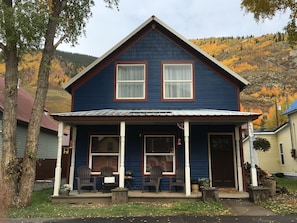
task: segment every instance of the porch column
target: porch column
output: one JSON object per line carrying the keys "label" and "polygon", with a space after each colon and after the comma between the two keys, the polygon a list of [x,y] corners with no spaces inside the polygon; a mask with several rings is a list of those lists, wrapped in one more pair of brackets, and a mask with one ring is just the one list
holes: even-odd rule
{"label": "porch column", "polygon": [[191,191],[190,174],[190,169],[189,152],[189,121],[184,121],[184,132],[185,150],[185,186],[186,196],[187,196],[191,195]]}
{"label": "porch column", "polygon": [[250,169],[251,179],[251,185],[254,186],[258,186],[257,177],[257,172],[255,167],[254,154],[254,149],[253,145],[254,137],[253,126],[252,121],[250,121],[248,122],[249,138],[250,154],[251,170]]}
{"label": "porch column", "polygon": [[125,167],[124,165],[125,157],[125,123],[123,120],[120,124],[120,163],[119,180],[119,187],[122,188],[126,185],[124,185]]}
{"label": "porch column", "polygon": [[61,172],[62,168],[61,168],[62,150],[62,141],[64,126],[63,122],[59,122],[58,129],[58,141],[57,158],[55,172],[54,190],[53,196],[57,196],[59,195],[59,191],[61,182]]}
{"label": "porch column", "polygon": [[236,154],[237,158],[236,159],[237,167],[238,189],[241,193],[243,190],[243,186],[242,169],[241,163],[240,146],[240,137],[239,132],[240,134],[240,129],[239,127],[235,127],[235,132]]}
{"label": "porch column", "polygon": [[77,151],[75,151],[77,135],[77,129],[76,127],[72,127],[71,141],[71,145],[70,146],[72,147],[71,152],[71,161],[70,168],[69,179],[69,183],[71,187],[71,190],[73,190],[74,178],[75,159],[75,152]]}

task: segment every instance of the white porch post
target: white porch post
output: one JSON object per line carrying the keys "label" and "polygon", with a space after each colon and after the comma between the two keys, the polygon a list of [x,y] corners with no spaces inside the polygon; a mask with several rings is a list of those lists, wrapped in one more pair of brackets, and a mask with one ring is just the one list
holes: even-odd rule
{"label": "white porch post", "polygon": [[236,159],[237,167],[238,189],[241,193],[243,190],[243,184],[242,171],[240,149],[240,131],[239,127],[235,127],[235,131],[236,153],[237,158]]}
{"label": "white porch post", "polygon": [[186,196],[187,196],[191,195],[191,191],[190,174],[190,169],[189,152],[189,121],[184,121],[184,132],[185,150],[185,186]]}
{"label": "white porch post", "polygon": [[250,169],[251,178],[251,182],[252,186],[258,186],[257,177],[257,172],[255,167],[254,154],[254,149],[253,144],[254,138],[253,125],[251,121],[248,122],[249,138],[250,154],[251,170]]}
{"label": "white porch post", "polygon": [[72,131],[71,138],[72,136],[72,140],[71,144],[72,142],[71,159],[70,170],[69,179],[69,183],[71,187],[71,190],[73,190],[74,176],[75,160],[75,154],[76,150],[75,150],[77,135],[77,129],[76,127],[72,127]]}
{"label": "white porch post", "polygon": [[59,122],[58,131],[58,141],[57,158],[55,172],[54,192],[53,195],[54,196],[58,196],[59,194],[59,190],[61,182],[61,172],[62,168],[61,167],[62,149],[62,140],[64,128],[64,126],[63,122]]}
{"label": "white porch post", "polygon": [[125,123],[123,120],[120,124],[120,164],[119,181],[119,187],[123,188],[125,186],[124,184],[125,168],[124,164],[125,158]]}

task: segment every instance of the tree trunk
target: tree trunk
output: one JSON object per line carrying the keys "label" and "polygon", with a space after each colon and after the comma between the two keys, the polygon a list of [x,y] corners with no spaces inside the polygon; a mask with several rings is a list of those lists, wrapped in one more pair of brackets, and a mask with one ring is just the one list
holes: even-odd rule
{"label": "tree trunk", "polygon": [[23,161],[23,171],[21,176],[19,198],[19,202],[17,206],[28,206],[31,202],[32,194],[34,186],[36,169],[36,161],[38,149],[38,145],[41,121],[44,109],[48,87],[50,67],[51,62],[55,51],[54,42],[55,35],[58,19],[62,9],[61,4],[58,0],[55,0],[52,17],[49,21],[46,34],[45,40],[45,44],[39,69],[37,88],[35,95],[35,99],[32,111],[30,118],[27,136],[25,151]]}
{"label": "tree trunk", "polygon": [[[1,164],[0,189],[1,187],[0,194],[1,201],[0,203],[1,209],[15,205],[15,200],[17,189],[17,185],[19,177],[19,173],[20,167],[16,155],[16,140],[17,118],[17,96],[18,92],[17,88],[18,78],[18,53],[15,40],[11,38],[4,49],[2,48],[6,66],[5,77],[5,86],[4,99],[4,103],[2,123],[2,155]],[[15,35],[15,29],[9,29],[5,31],[7,37]],[[3,2],[9,7],[12,7],[12,1],[7,0]],[[5,18],[12,18],[13,15],[8,12],[3,12],[6,13]]]}
{"label": "tree trunk", "polygon": [[2,192],[5,192],[3,202],[3,206],[12,206],[14,202],[14,197],[16,193],[17,189],[17,182],[19,174],[18,170],[19,168],[16,155],[16,139],[17,117],[17,84],[18,80],[17,75],[17,60],[15,56],[10,54],[9,57],[9,61],[6,62],[5,84],[4,101],[4,107],[2,125],[2,143],[1,178],[3,182],[1,189]]}

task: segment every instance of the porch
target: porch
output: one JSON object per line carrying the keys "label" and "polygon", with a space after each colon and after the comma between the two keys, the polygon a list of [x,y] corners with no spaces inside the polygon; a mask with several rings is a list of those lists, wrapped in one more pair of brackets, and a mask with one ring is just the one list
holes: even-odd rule
{"label": "porch", "polygon": [[[233,187],[240,191],[244,191],[244,183],[242,167],[243,163],[240,138],[242,125],[248,122],[252,133],[252,120],[256,118],[259,114],[233,111],[213,110],[98,110],[58,114],[55,118],[60,121],[59,126],[59,143],[62,139],[64,124],[72,126],[71,151],[68,181],[72,189],[77,189],[75,182],[77,168],[83,165],[87,165],[91,169],[94,176],[100,176],[103,166],[112,166],[114,175],[118,176],[118,186],[121,188],[125,187],[125,170],[132,170],[135,179],[133,189],[139,190],[142,186],[141,179],[145,176],[150,176],[151,166],[161,166],[163,177],[175,176],[177,167],[182,166],[184,170],[185,194],[176,196],[172,194],[156,195],[159,201],[161,196],[165,199],[187,199],[201,197],[201,194],[191,195],[191,179],[209,178],[213,187]],[[55,172],[54,198],[59,200],[59,190],[61,183],[61,162],[62,146],[60,142],[58,148],[57,164]],[[143,200],[145,194],[133,195],[137,192],[129,192],[128,201]],[[111,195],[101,194],[97,192],[95,201],[100,198],[110,201]],[[149,197],[155,197],[150,192]],[[161,190],[167,189],[166,185]]]}
{"label": "porch", "polygon": [[[200,191],[196,193],[192,193],[186,197],[186,194],[182,192],[176,192],[162,191],[158,193],[146,191],[142,193],[142,190],[128,190],[128,202],[168,202],[184,200],[202,200],[202,194]],[[70,190],[70,194],[66,196],[52,196],[52,202],[55,203],[83,204],[112,204],[112,193],[103,193],[98,191],[94,193],[95,192],[89,191],[82,191],[80,194],[75,190],[71,191]],[[248,199],[249,197],[248,192],[239,192],[235,190],[230,189],[226,190],[227,189],[218,189],[218,193],[219,199]]]}

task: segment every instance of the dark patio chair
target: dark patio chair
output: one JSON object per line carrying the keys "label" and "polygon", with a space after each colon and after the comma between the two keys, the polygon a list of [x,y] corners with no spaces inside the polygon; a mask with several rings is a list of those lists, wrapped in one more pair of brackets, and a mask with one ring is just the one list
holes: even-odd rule
{"label": "dark patio chair", "polygon": [[96,192],[96,177],[92,177],[91,174],[91,169],[89,167],[85,166],[80,166],[77,170],[77,174],[78,176],[76,177],[78,185],[78,193],[80,193],[82,187],[93,187],[93,191]]}
{"label": "dark patio chair", "polygon": [[112,167],[106,166],[101,168],[101,176],[99,176],[103,179],[101,180],[102,190],[104,192],[110,192],[110,190],[118,186],[117,180],[115,174],[114,176]]}
{"label": "dark patio chair", "polygon": [[148,187],[155,187],[157,193],[159,192],[160,184],[162,178],[162,174],[163,170],[158,166],[154,166],[151,168],[150,175],[151,176],[147,176],[149,177],[144,176],[142,182],[142,192],[144,192],[144,188],[147,186]]}
{"label": "dark patio chair", "polygon": [[185,190],[185,182],[184,167],[178,167],[176,170],[176,175],[175,177],[171,177],[170,180],[169,190],[170,192],[172,191],[172,187],[182,187],[184,192]]}

